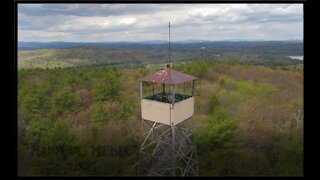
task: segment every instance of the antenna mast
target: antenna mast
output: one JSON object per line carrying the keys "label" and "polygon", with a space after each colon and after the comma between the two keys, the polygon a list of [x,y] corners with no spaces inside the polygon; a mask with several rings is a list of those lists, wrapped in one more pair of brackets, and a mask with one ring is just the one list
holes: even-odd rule
{"label": "antenna mast", "polygon": [[168,63],[167,67],[170,67],[171,57],[171,41],[170,43],[171,39],[170,25],[170,21],[169,23],[169,27],[168,25],[169,29],[169,35],[168,50]]}

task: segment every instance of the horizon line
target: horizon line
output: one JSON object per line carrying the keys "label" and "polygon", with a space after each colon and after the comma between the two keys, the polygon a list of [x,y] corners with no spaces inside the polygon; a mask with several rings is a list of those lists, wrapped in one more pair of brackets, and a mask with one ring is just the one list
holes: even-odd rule
{"label": "horizon line", "polygon": [[[53,43],[57,42],[72,43],[119,43],[124,42],[128,43],[145,42],[150,42],[154,41],[163,42],[168,42],[165,40],[144,40],[142,41],[18,41],[16,42],[21,42],[38,43]],[[220,40],[196,40],[190,39],[192,40],[182,40],[172,41],[175,42],[193,42],[191,41],[200,42],[218,42],[231,41],[235,42],[236,41],[245,41],[243,42],[250,41],[287,41],[303,41],[303,39],[293,39],[275,40],[254,40],[238,39]]]}

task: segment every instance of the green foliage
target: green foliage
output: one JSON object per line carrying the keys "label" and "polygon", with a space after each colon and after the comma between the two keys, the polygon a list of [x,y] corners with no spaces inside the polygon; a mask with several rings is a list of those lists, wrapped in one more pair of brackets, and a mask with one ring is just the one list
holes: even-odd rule
{"label": "green foliage", "polygon": [[[199,158],[199,166],[203,168],[203,174],[214,175],[225,175],[232,174],[232,172],[224,172],[223,169],[228,168],[230,162],[227,164],[225,160],[223,163],[216,164],[216,161],[218,161],[222,158],[226,157],[230,158],[232,154],[236,153],[239,149],[241,144],[241,140],[237,137],[236,130],[238,129],[238,125],[237,121],[230,116],[227,111],[221,108],[217,108],[212,115],[208,116],[205,122],[203,129],[199,129],[196,142],[197,142]],[[229,161],[233,161],[236,159],[232,159]],[[204,159],[210,159],[209,161]],[[209,167],[211,168],[204,168]]]}
{"label": "green foliage", "polygon": [[120,83],[119,78],[114,75],[108,75],[102,82],[95,85],[94,84],[93,91],[95,95],[95,100],[98,101],[103,101],[108,100],[115,101],[119,100],[120,94]]}
{"label": "green foliage", "polygon": [[105,122],[107,122],[109,118],[108,113],[106,110],[105,106],[100,102],[98,102],[93,105],[93,112],[91,118],[92,122],[100,123]]}
{"label": "green foliage", "polygon": [[217,94],[212,94],[211,98],[210,96],[209,105],[209,110],[210,114],[213,114],[218,106],[219,106],[219,101],[216,95]]}
{"label": "green foliage", "polygon": [[108,93],[106,88],[107,87],[101,84],[96,84],[95,86],[94,84],[93,91],[95,95],[95,100],[100,101],[108,100],[107,99]]}
{"label": "green foliage", "polygon": [[65,174],[67,168],[66,163],[60,160],[53,156],[48,156],[48,157],[40,159],[39,159],[36,161],[38,165],[33,170],[37,173],[48,175],[61,175]]}
{"label": "green foliage", "polygon": [[301,143],[299,142],[297,138],[293,138],[293,139],[289,141],[288,145],[286,145],[283,152],[284,154],[282,158],[281,159],[282,163],[282,168],[285,175],[297,175],[302,176],[303,174],[303,161],[304,157],[303,152],[303,147]]}
{"label": "green foliage", "polygon": [[[269,165],[268,161],[265,157],[253,152],[246,150],[238,149],[228,150],[224,150],[220,149],[212,153],[208,154],[206,158],[204,157],[202,161],[206,161],[211,163],[204,164],[200,164],[202,170],[201,174],[205,174],[211,176],[268,176],[272,175],[272,171]],[[199,169],[201,172],[200,166]],[[210,161],[207,160],[210,159]]]}
{"label": "green foliage", "polygon": [[55,108],[56,107],[58,112],[65,112],[74,110],[76,101],[75,99],[75,95],[72,93],[70,88],[64,88],[60,90],[54,99]]}
{"label": "green foliage", "polygon": [[245,95],[246,94],[254,95],[254,96],[258,94],[259,93],[259,89],[256,88],[252,81],[249,80],[249,81],[240,82],[236,84],[237,91],[238,91],[243,94]]}
{"label": "green foliage", "polygon": [[277,92],[277,88],[275,88],[272,84],[264,83],[259,84],[258,86],[254,85],[253,81],[244,81],[236,84],[237,91],[238,91],[245,96],[267,96],[273,94]]}
{"label": "green foliage", "polygon": [[[302,176],[304,172],[303,173],[304,160],[303,151],[303,147],[302,145],[296,137],[295,137],[281,144],[277,145],[276,149],[277,151],[272,152],[272,161],[275,171],[275,173],[287,176]],[[282,151],[278,152],[280,148],[281,150]]]}
{"label": "green foliage", "polygon": [[237,121],[230,117],[230,116],[227,111],[221,108],[217,108],[215,112],[206,119],[206,128],[200,133],[198,142],[202,144],[204,144],[210,148],[216,149],[223,148],[230,148],[236,145],[237,145],[236,133],[235,132],[238,127]]}
{"label": "green foliage", "polygon": [[125,98],[123,98],[122,97],[118,115],[119,117],[119,119],[123,120],[127,120],[132,114],[133,108],[132,110],[133,105],[130,102],[130,101]]}
{"label": "green foliage", "polygon": [[48,130],[48,136],[49,144],[52,146],[71,146],[76,144],[77,140],[77,138],[75,134],[69,126],[63,120],[60,120],[56,121],[52,128]]}
{"label": "green foliage", "polygon": [[28,140],[32,143],[36,142],[35,143],[40,141],[43,136],[45,136],[50,126],[50,124],[48,120],[44,118],[39,115],[35,115],[30,122],[27,128],[26,128]]}
{"label": "green foliage", "polygon": [[107,98],[112,101],[118,100],[120,95],[120,84],[119,77],[113,76],[112,76],[108,79],[107,94],[108,94]]}
{"label": "green foliage", "polygon": [[32,87],[36,89],[34,90],[32,90],[30,94],[30,96],[24,97],[25,105],[26,109],[32,113],[30,114],[41,114],[45,113],[49,108],[50,110],[50,99],[46,93],[46,91],[40,88],[34,87]]}

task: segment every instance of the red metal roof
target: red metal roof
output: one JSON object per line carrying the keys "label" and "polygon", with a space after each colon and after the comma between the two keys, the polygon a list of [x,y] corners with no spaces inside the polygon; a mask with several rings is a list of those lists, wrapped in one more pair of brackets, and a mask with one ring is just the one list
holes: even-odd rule
{"label": "red metal roof", "polygon": [[195,80],[196,78],[196,77],[183,73],[176,71],[170,68],[166,68],[156,73],[149,75],[146,76],[138,80],[142,81],[153,82],[168,84],[179,84],[188,81]]}

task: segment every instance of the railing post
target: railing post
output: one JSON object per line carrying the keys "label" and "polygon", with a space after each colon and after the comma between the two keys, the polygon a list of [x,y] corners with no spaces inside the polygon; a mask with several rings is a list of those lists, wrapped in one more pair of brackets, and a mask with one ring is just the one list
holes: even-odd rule
{"label": "railing post", "polygon": [[195,80],[193,80],[192,85],[192,96],[194,96],[194,90],[195,84]]}
{"label": "railing post", "polygon": [[143,81],[140,81],[140,97],[142,100],[143,96]]}
{"label": "railing post", "polygon": [[172,103],[174,106],[175,102],[175,98],[176,88],[176,84],[173,85],[173,91],[172,96],[173,100],[172,98]]}
{"label": "railing post", "polygon": [[162,86],[163,90],[163,95],[165,92],[165,84],[163,82]]}

